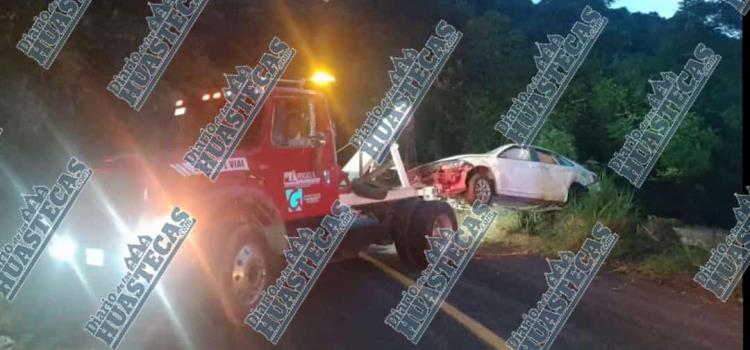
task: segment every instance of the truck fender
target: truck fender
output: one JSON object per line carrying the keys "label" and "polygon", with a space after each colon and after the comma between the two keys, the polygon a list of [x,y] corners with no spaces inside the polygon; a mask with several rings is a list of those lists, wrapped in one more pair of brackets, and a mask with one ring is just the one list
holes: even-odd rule
{"label": "truck fender", "polygon": [[[208,222],[215,227],[222,227],[242,222],[243,218],[249,214],[253,215],[261,225],[267,225],[268,229],[261,231],[266,242],[273,252],[281,255],[288,245],[286,227],[272,199],[259,189],[245,186],[229,186],[217,191],[213,191],[203,199],[203,205],[210,208],[210,212],[205,214],[210,218]],[[221,241],[212,238],[213,241]]]}

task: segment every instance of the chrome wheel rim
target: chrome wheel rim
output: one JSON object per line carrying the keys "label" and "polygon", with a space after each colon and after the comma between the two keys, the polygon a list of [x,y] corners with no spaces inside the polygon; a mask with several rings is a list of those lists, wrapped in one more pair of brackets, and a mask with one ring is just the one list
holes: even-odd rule
{"label": "chrome wheel rim", "polygon": [[475,195],[477,200],[484,204],[488,204],[491,198],[492,193],[489,181],[481,177],[475,184]]}
{"label": "chrome wheel rim", "polygon": [[253,305],[258,299],[263,290],[267,276],[267,269],[265,260],[258,248],[251,245],[243,245],[237,253],[233,262],[232,276],[231,277],[232,285],[235,296],[243,305]]}
{"label": "chrome wheel rim", "polygon": [[440,235],[439,229],[443,228],[453,229],[453,227],[452,222],[448,216],[449,215],[441,214],[435,218],[434,223],[433,221],[432,234],[431,232],[432,237],[439,237]]}

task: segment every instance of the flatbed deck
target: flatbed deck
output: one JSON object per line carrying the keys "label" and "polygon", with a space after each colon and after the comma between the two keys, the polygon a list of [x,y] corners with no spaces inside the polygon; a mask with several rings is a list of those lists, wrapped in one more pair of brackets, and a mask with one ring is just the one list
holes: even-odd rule
{"label": "flatbed deck", "polygon": [[436,188],[431,186],[422,188],[410,187],[403,187],[390,190],[385,199],[372,199],[360,196],[354,193],[346,193],[339,196],[340,201],[345,204],[352,207],[357,206],[380,203],[388,202],[418,197],[427,200],[437,200],[437,192]]}

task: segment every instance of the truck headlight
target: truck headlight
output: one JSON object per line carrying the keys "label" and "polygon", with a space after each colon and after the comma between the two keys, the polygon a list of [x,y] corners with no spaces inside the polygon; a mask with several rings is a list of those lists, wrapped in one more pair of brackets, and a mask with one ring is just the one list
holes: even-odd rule
{"label": "truck headlight", "polygon": [[104,262],[104,253],[102,249],[92,248],[86,248],[86,264],[93,266],[102,267]]}
{"label": "truck headlight", "polygon": [[64,236],[54,236],[50,242],[49,253],[52,257],[58,260],[65,261],[73,261],[77,248],[75,243],[70,237]]}

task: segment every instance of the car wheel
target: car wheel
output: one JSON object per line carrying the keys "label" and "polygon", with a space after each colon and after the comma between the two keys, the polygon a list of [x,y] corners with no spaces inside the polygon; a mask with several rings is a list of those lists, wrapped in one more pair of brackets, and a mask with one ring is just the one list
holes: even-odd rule
{"label": "car wheel", "polygon": [[444,228],[448,228],[455,231],[457,228],[457,222],[455,214],[452,208],[446,202],[432,201],[429,202],[423,202],[417,207],[412,215],[412,219],[409,226],[408,237],[408,244],[409,250],[413,263],[413,267],[422,270],[426,268],[428,264],[426,257],[425,252],[429,247],[426,236],[436,237],[439,236],[439,229]]}
{"label": "car wheel", "polygon": [[466,201],[471,204],[478,200],[481,204],[489,205],[494,197],[493,181],[481,173],[474,173],[470,178],[467,184],[467,189],[465,197]]}
{"label": "car wheel", "polygon": [[587,192],[586,188],[576,182],[569,187],[566,203],[570,203],[575,201],[582,197],[583,195],[587,193]]}

